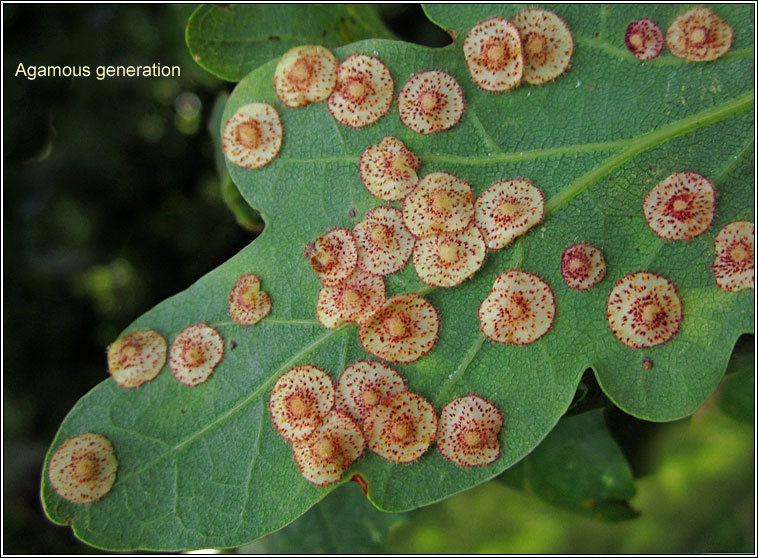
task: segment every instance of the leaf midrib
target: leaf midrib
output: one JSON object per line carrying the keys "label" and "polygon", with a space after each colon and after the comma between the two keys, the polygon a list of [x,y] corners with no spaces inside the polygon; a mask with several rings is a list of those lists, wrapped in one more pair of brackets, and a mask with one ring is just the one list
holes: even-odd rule
{"label": "leaf midrib", "polygon": [[299,360],[312,352],[325,342],[337,334],[345,330],[350,324],[346,323],[339,327],[328,331],[319,337],[279,367],[271,376],[240,402],[195,433],[176,444],[168,450],[159,455],[141,468],[125,476],[121,481],[125,483],[144,472],[155,466],[174,452],[179,452],[211,429],[240,412],[246,405],[255,400],[258,395],[269,387],[278,377]]}
{"label": "leaf midrib", "polygon": [[663,126],[629,140],[629,144],[626,148],[597,165],[562,189],[546,203],[545,208],[546,217],[562,207],[584,191],[591,185],[634,157],[659,145],[708,125],[713,124],[749,109],[754,103],[754,89],[750,91],[713,107]]}
{"label": "leaf midrib", "polygon": [[[456,155],[436,153],[416,153],[423,162],[456,164],[471,166],[496,165],[502,163],[516,163],[529,160],[546,159],[566,154],[620,151],[614,157],[610,157],[580,177],[551,199],[559,198],[574,185],[580,181],[584,184],[583,189],[601,176],[642,152],[708,124],[714,123],[753,106],[754,90],[747,93],[711,108],[668,124],[658,129],[630,138],[553,147],[526,151],[510,152],[502,152],[484,155]],[[280,165],[293,164],[328,164],[335,163],[358,164],[360,154],[352,155],[342,155],[308,158],[281,158],[277,161]],[[604,164],[617,164],[610,170],[603,168]],[[560,206],[551,208],[555,210]]]}

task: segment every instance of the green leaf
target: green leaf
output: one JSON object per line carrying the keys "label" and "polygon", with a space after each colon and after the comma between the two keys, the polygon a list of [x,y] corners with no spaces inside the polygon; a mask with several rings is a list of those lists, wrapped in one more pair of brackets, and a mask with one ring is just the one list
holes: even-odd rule
{"label": "green leaf", "polygon": [[393,38],[392,34],[379,18],[373,6],[360,4],[347,5],[331,4],[327,5],[307,4],[286,5],[282,4],[234,4],[225,6],[203,5],[197,8],[189,20],[186,32],[186,42],[193,57],[198,64],[212,74],[229,81],[238,81],[255,68],[273,58],[278,57],[294,46],[310,44],[334,47],[367,38]]}
{"label": "green leaf", "polygon": [[333,492],[290,525],[252,544],[239,549],[240,553],[296,554],[374,554],[390,552],[389,543],[389,535],[391,530],[407,521],[408,514],[393,514],[380,512],[369,503],[358,485],[354,483],[348,483]]}
{"label": "green leaf", "polygon": [[[463,284],[449,290],[427,287],[418,280],[412,265],[386,279],[388,294],[419,291],[438,309],[441,319],[439,338],[432,352],[412,364],[396,366],[412,389],[431,401],[437,410],[458,396],[475,392],[495,402],[506,417],[499,460],[487,467],[463,469],[442,458],[434,447],[412,466],[397,466],[369,452],[346,473],[343,483],[357,473],[366,481],[369,499],[382,510],[404,511],[440,500],[500,474],[533,450],[568,409],[583,371],[591,367],[607,396],[626,412],[648,420],[668,421],[693,413],[718,386],[737,336],[753,330],[753,290],[727,294],[716,287],[710,269],[714,237],[725,222],[753,218],[753,33],[750,7],[719,5],[718,12],[736,28],[732,52],[712,63],[687,63],[668,54],[643,64],[625,51],[622,36],[629,20],[651,16],[665,26],[681,11],[681,6],[562,5],[555,8],[571,28],[577,45],[570,69],[559,80],[540,86],[522,86],[502,95],[485,94],[472,83],[462,56],[461,39],[472,24],[494,14],[511,17],[521,7],[440,5],[427,8],[432,18],[459,37],[456,43],[438,50],[393,41],[370,40],[334,49],[340,60],[357,51],[380,57],[394,76],[396,92],[414,72],[440,68],[457,77],[467,101],[467,111],[455,129],[422,138],[401,125],[396,108],[374,125],[356,131],[336,123],[322,102],[294,111],[277,101],[272,82],[277,59],[269,61],[241,80],[226,105],[224,120],[244,104],[263,101],[278,107],[286,137],[277,159],[254,172],[230,165],[229,172],[249,204],[259,210],[267,225],[261,236],[231,260],[139,318],[127,330],[155,328],[171,341],[181,329],[202,320],[216,328],[227,342],[226,355],[209,382],[190,389],[178,383],[167,368],[153,382],[136,390],[123,390],[107,379],[82,399],[65,419],[47,458],[70,436],[89,430],[111,438],[120,460],[119,477],[110,495],[90,506],[78,507],[61,499],[45,479],[42,490],[46,513],[57,523],[71,523],[78,538],[109,549],[164,549],[238,546],[287,525],[336,487],[318,488],[302,480],[286,443],[275,432],[266,408],[272,384],[292,366],[310,362],[336,377],[348,363],[369,357],[358,341],[354,324],[327,331],[314,318],[319,282],[302,253],[306,244],[333,227],[351,227],[380,202],[368,194],[358,175],[358,158],[367,146],[390,134],[399,138],[422,159],[421,174],[444,169],[470,182],[477,195],[498,179],[527,176],[546,194],[546,220],[508,248],[488,254],[483,269]],[[684,306],[684,320],[676,337],[665,345],[637,352],[616,341],[605,320],[606,298],[616,280],[641,268],[660,273],[676,284]],[[489,341],[479,331],[477,311],[498,273],[516,267],[542,276],[555,292],[557,311],[552,331],[529,346],[504,346]],[[695,170],[715,182],[718,212],[710,230],[690,242],[663,242],[650,231],[640,210],[643,197],[658,181],[680,170]],[[590,292],[571,291],[563,284],[558,263],[565,246],[583,240],[601,247],[609,267],[606,279]],[[241,273],[256,273],[272,300],[272,314],[254,327],[241,327],[229,321],[226,296]],[[655,362],[651,371],[642,369],[643,358]]]}
{"label": "green leaf", "polygon": [[518,464],[501,475],[499,479],[514,487],[524,489],[552,504],[570,511],[600,519],[614,521],[632,518],[638,515],[631,507],[629,501],[636,492],[631,470],[617,444],[609,432],[601,408],[562,419],[534,451]]}

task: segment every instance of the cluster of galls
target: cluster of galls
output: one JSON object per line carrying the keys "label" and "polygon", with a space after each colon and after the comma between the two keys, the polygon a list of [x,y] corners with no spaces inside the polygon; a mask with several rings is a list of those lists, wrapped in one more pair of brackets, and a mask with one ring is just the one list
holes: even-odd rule
{"label": "cluster of galls", "polygon": [[335,392],[330,375],[310,364],[291,369],[277,381],[270,396],[269,407],[273,423],[280,435],[292,444],[294,458],[305,478],[312,483],[322,486],[336,482],[347,468],[363,453],[365,442],[361,431],[347,415],[334,409]]}
{"label": "cluster of galls", "polygon": [[[404,200],[402,212],[386,205],[375,208],[353,230],[333,229],[306,247],[305,254],[323,284],[317,303],[317,319],[330,329],[350,320],[360,324],[359,336],[366,351],[391,362],[412,362],[432,349],[440,323],[436,309],[418,294],[402,294],[386,300],[383,277],[403,268],[411,254],[420,279],[431,286],[448,287],[459,284],[482,267],[486,250],[502,249],[543,219],[544,196],[528,179],[500,180],[475,200],[469,183],[447,172],[433,172],[418,180],[419,159],[396,138],[388,137],[365,151],[360,160],[360,174],[369,192],[385,201]],[[295,367],[277,381],[270,399],[271,418],[280,434],[292,444],[294,457],[306,479],[321,486],[336,482],[367,447],[395,463],[415,462],[436,439],[441,455],[463,466],[485,466],[498,458],[503,415],[493,404],[476,395],[459,398],[444,407],[438,420],[430,403],[406,389],[402,376],[383,364],[363,361],[346,368],[335,388],[328,374],[312,366]],[[509,21],[496,16],[476,25],[467,35],[462,49],[474,83],[488,92],[507,91],[523,81],[537,85],[559,77],[569,65],[574,43],[567,25],[552,12],[526,8]],[[330,113],[342,124],[359,129],[389,113],[394,89],[391,73],[378,58],[354,53],[340,64],[331,52],[320,46],[295,47],[281,57],[273,81],[279,99],[291,109],[326,100]],[[612,332],[625,345],[638,349],[664,344],[678,333],[683,307],[673,282],[657,274],[641,270],[617,280],[607,300],[607,319]],[[521,270],[502,272],[478,310],[482,332],[498,343],[529,344],[549,332],[555,313],[555,299],[549,286],[540,277]],[[715,214],[715,192],[710,181],[693,172],[674,173],[649,192],[643,203],[645,218],[656,235],[669,240],[689,240],[709,229]],[[67,439],[49,461],[49,481],[61,496],[75,503],[92,503],[112,489],[118,465],[111,443],[103,435],[87,433]],[[401,122],[416,133],[429,134],[448,129],[460,120],[466,105],[456,78],[440,70],[413,74],[400,91],[397,102]],[[224,126],[222,149],[231,163],[248,168],[265,167],[279,152],[284,131],[277,110],[265,103],[250,103],[237,110]],[[708,8],[697,7],[680,15],[668,28],[665,40],[674,55],[693,61],[715,60],[730,49],[733,29]],[[120,387],[135,388],[155,378],[166,362],[167,341],[155,330],[132,331],[108,347],[108,370]],[[739,221],[725,225],[716,237],[712,268],[718,288],[731,293],[754,287],[754,223]],[[170,349],[168,362],[175,377],[189,387],[205,382],[223,358],[223,339],[215,329],[200,322],[179,332]],[[568,287],[582,291],[594,287],[606,274],[603,252],[585,242],[569,246],[561,256],[561,273]],[[271,303],[255,275],[245,274],[236,281],[229,295],[229,314],[235,323],[251,326],[269,314]],[[641,61],[656,58],[663,48],[663,35],[656,22],[646,19],[629,23],[624,42]]]}
{"label": "cluster of galls", "polygon": [[553,12],[540,9],[525,9],[515,15],[511,21],[497,16],[477,24],[469,32],[464,40],[463,49],[466,62],[473,81],[482,89],[489,92],[498,92],[510,90],[524,81],[536,85],[545,83],[558,77],[568,68],[573,50],[573,40],[568,26]]}
{"label": "cluster of galls", "polygon": [[[394,93],[394,82],[388,68],[377,58],[361,53],[357,53],[347,57],[339,66],[334,91],[328,99],[328,110],[341,124],[358,129],[374,123],[390,111]],[[441,71],[428,71],[412,75],[400,90],[397,100],[400,121],[413,131],[424,134],[436,133],[454,126],[462,116],[465,106],[462,90],[453,76]]]}
{"label": "cluster of galls", "polygon": [[[320,46],[303,46],[290,49],[281,58],[275,71],[274,86],[277,95],[286,107],[297,108],[326,100],[329,112],[341,124],[357,129],[371,125],[390,112],[394,94],[394,82],[391,73],[381,60],[363,53],[352,54],[340,63],[330,51]],[[413,131],[423,134],[436,133],[454,126],[464,113],[465,105],[462,89],[454,77],[442,71],[428,71],[412,75],[399,92],[397,103],[401,122]],[[267,103],[250,103],[239,108],[225,124],[222,139],[223,151],[229,161],[239,166],[251,169],[263,167],[276,157],[281,147],[283,135],[282,123],[275,108]]]}
{"label": "cluster of galls", "polygon": [[383,276],[403,268],[413,248],[414,239],[406,230],[399,211],[390,207],[378,207],[368,214],[365,220],[352,231],[340,228],[332,229],[305,247],[304,253],[322,283],[316,307],[317,318],[325,327],[334,328],[347,321],[359,323],[359,336],[365,349],[376,356],[392,362],[412,362],[430,351],[436,339],[439,325],[439,317],[433,306],[418,294],[402,294],[386,299]]}
{"label": "cluster of galls", "polygon": [[[412,362],[433,348],[439,325],[437,313],[431,305],[418,295],[404,294],[385,301],[383,277],[402,269],[411,254],[417,275],[427,285],[439,287],[454,287],[474,274],[483,264],[486,251],[501,249],[541,221],[544,215],[544,195],[526,178],[496,181],[476,199],[469,183],[447,172],[431,172],[419,180],[416,173],[422,161],[397,138],[385,137],[382,141],[367,148],[360,158],[360,175],[369,192],[386,201],[403,201],[402,211],[388,206],[375,207],[352,229],[334,228],[306,246],[304,253],[322,283],[316,310],[317,317],[324,326],[334,329],[346,321],[358,322],[361,341],[370,353],[392,362]],[[525,344],[536,340],[550,329],[554,314],[554,299],[549,287],[537,276],[518,270],[501,274],[480,310],[481,329],[496,342]],[[603,255],[581,259],[583,252],[579,250],[566,270],[579,283],[575,288],[589,288],[604,276]]]}
{"label": "cluster of galls", "polygon": [[[542,220],[544,213],[544,195],[526,178],[497,181],[476,198],[469,183],[447,172],[431,172],[419,180],[416,173],[422,162],[396,138],[387,137],[377,144],[368,147],[360,159],[360,175],[369,192],[386,201],[403,200],[402,212],[390,207],[375,208],[354,230],[358,248],[359,264],[387,258],[384,241],[394,235],[402,234],[403,257],[394,259],[394,266],[383,266],[382,272],[392,272],[402,268],[408,255],[413,252],[413,263],[418,276],[426,284],[438,287],[452,287],[472,276],[483,264],[486,251],[503,248]],[[517,303],[509,292],[503,297],[490,295],[480,311],[482,331],[495,341],[524,343],[533,341],[549,329],[555,309],[551,292],[547,305],[554,308],[545,313],[544,300],[530,289],[518,289]],[[524,286],[547,285],[534,275],[514,271],[527,280]],[[379,211],[393,216],[391,228],[385,223],[379,224],[372,214]],[[517,316],[515,310],[508,311],[505,307],[514,303],[521,309]],[[384,352],[371,352],[387,360],[396,360]],[[537,322],[545,330],[534,336],[534,326]],[[376,272],[377,266],[362,264],[365,270]],[[496,286],[508,281],[503,273]],[[374,340],[389,337],[386,330],[383,336],[374,336]],[[514,335],[519,336],[519,341],[511,340]]]}
{"label": "cluster of galls", "polygon": [[[393,362],[411,362],[431,349],[438,330],[437,314],[431,306],[417,295],[400,295],[386,302],[382,277],[402,269],[411,253],[417,275],[426,285],[451,288],[472,276],[482,265],[487,251],[504,248],[541,221],[544,215],[544,195],[526,178],[497,180],[476,199],[469,183],[447,172],[431,172],[419,180],[417,174],[422,161],[397,138],[385,137],[382,141],[367,148],[360,158],[360,176],[369,192],[385,201],[403,201],[402,211],[388,206],[375,207],[352,229],[332,229],[307,246],[304,254],[323,283],[317,303],[317,317],[324,326],[334,328],[349,320],[360,324],[359,335],[365,348],[374,355]],[[501,274],[479,310],[481,329],[492,341],[510,344],[529,344],[549,331],[555,312],[555,301],[549,286],[538,276],[518,269]],[[600,250],[584,242],[565,249],[561,264],[564,280],[572,289],[585,290],[597,284],[605,276],[605,263]],[[416,308],[416,317],[411,319],[399,309]]]}
{"label": "cluster of galls", "polygon": [[[394,93],[394,82],[388,68],[377,58],[359,52],[346,58],[339,66],[335,88],[328,101],[329,111],[341,124],[358,129],[374,123],[390,111]],[[459,121],[465,109],[465,103],[462,90],[454,77],[442,71],[428,71],[412,75],[400,90],[397,100],[399,116],[402,123],[417,133],[430,134],[451,128]]]}
{"label": "cluster of galls", "polygon": [[[715,60],[727,52],[731,48],[733,29],[709,8],[697,7],[680,14],[671,24],[666,32],[666,42],[673,55],[690,61],[706,61]],[[627,28],[625,36],[626,46],[635,57],[641,60],[651,60],[659,55],[664,45],[663,33],[657,23],[649,19],[642,19],[631,22]]]}
{"label": "cluster of galls", "polygon": [[[446,172],[433,172],[419,180],[416,173],[421,166],[421,160],[396,138],[386,137],[379,143],[368,147],[360,159],[360,175],[369,192],[386,201],[404,200],[402,212],[390,207],[375,208],[353,230],[357,246],[358,267],[370,273],[388,274],[401,269],[410,253],[418,276],[426,284],[439,287],[455,286],[472,276],[483,264],[486,251],[504,248],[541,221],[544,215],[544,195],[526,178],[506,179],[495,182],[476,199],[468,182]],[[511,270],[498,277],[489,295],[479,308],[481,331],[494,341],[509,344],[529,344],[549,331],[555,312],[555,301],[549,286],[539,276],[520,270]],[[605,262],[600,250],[584,242],[566,248],[561,261],[562,274],[568,286],[578,290],[586,290],[596,285],[605,276]],[[321,295],[317,314],[323,324],[333,328],[341,322],[323,318],[338,314],[337,310],[327,313]],[[388,360],[398,361],[393,352],[369,349],[374,354]],[[371,338],[375,341],[391,337],[392,323],[388,323],[382,336]],[[403,248],[398,253],[386,250],[389,245]],[[305,254],[312,258],[314,244]],[[392,244],[388,240],[396,237],[398,241]],[[395,323],[395,328],[401,330],[401,324]]]}
{"label": "cluster of galls", "polygon": [[484,466],[496,460],[500,454],[498,436],[504,421],[501,413],[494,405],[478,396],[471,395],[457,399],[443,408],[439,420],[431,404],[421,396],[408,390],[402,377],[392,368],[378,362],[360,361],[343,370],[335,387],[327,373],[311,365],[298,366],[288,371],[275,384],[270,397],[269,408],[273,424],[280,435],[292,445],[294,459],[304,477],[315,485],[324,486],[337,482],[343,474],[363,453],[365,447],[394,463],[409,464],[420,458],[436,440],[442,456],[462,466]]}
{"label": "cluster of galls", "polygon": [[[296,108],[324,101],[335,119],[346,126],[359,129],[372,124],[390,112],[394,93],[394,82],[391,73],[381,60],[363,53],[352,54],[340,63],[330,51],[320,46],[303,46],[290,49],[281,58],[275,71],[274,86],[277,96],[287,107]],[[568,67],[573,49],[573,41],[567,25],[552,12],[536,9],[526,9],[517,14],[512,23],[498,16],[478,24],[469,32],[462,47],[472,79],[483,89],[489,91],[505,91],[519,84],[522,79],[532,84],[541,84],[556,78]],[[420,134],[433,134],[455,126],[466,110],[463,92],[455,77],[443,71],[434,70],[413,74],[399,91],[397,103],[400,120],[408,128]],[[276,157],[281,147],[283,132],[281,121],[275,107],[265,103],[251,103],[239,108],[225,124],[222,139],[223,150],[229,161],[239,166],[251,169],[263,167]]]}
{"label": "cluster of galls", "polygon": [[[541,277],[522,270],[515,269],[504,272],[497,277],[490,292],[480,306],[479,315],[482,332],[494,341],[505,344],[528,345],[546,334],[551,328],[555,314],[555,298],[549,285]],[[569,288],[580,291],[592,289],[604,278],[606,271],[606,264],[600,249],[585,242],[569,245],[563,252],[561,258],[561,272],[563,280]]]}

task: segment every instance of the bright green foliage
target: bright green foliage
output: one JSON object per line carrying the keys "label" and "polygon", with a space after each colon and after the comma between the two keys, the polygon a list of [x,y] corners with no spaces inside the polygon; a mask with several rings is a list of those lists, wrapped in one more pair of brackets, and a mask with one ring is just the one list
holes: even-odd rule
{"label": "bright green foliage", "polygon": [[636,494],[631,470],[617,444],[608,431],[602,409],[598,409],[562,419],[533,452],[498,478],[511,485],[532,492],[547,502],[580,514],[608,520],[619,520],[634,517],[637,513],[629,506],[629,500]]}
{"label": "bright green foliage", "polygon": [[238,81],[255,68],[273,58],[280,56],[292,47],[309,44],[333,47],[368,38],[391,38],[392,34],[384,25],[370,6],[357,4],[351,5],[302,4],[294,5],[250,5],[240,4],[226,6],[204,5],[197,8],[190,18],[187,28],[186,41],[192,55],[198,64],[214,75],[229,81]]}
{"label": "bright green foliage", "polygon": [[239,549],[240,553],[259,552],[270,554],[372,554],[389,552],[389,536],[392,529],[406,522],[409,514],[390,514],[379,511],[369,503],[357,483],[348,483],[333,492],[290,525],[252,544]]}
{"label": "bright green foliage", "polygon": [[[401,511],[428,504],[492,478],[522,459],[549,433],[569,406],[583,371],[592,367],[605,393],[624,411],[645,419],[667,421],[693,413],[719,384],[737,336],[753,329],[753,290],[727,294],[716,287],[710,270],[715,235],[724,224],[738,219],[753,220],[753,13],[748,6],[719,6],[717,11],[736,29],[731,53],[712,63],[688,63],[669,54],[643,64],[626,51],[622,39],[628,21],[651,16],[665,27],[680,12],[680,6],[560,6],[555,8],[572,30],[576,45],[570,69],[554,82],[495,95],[480,91],[469,78],[461,50],[462,37],[473,24],[492,15],[512,16],[520,7],[435,5],[426,9],[431,18],[459,38],[452,46],[436,50],[387,40],[370,40],[334,49],[339,60],[357,51],[380,57],[394,75],[396,93],[412,73],[439,68],[457,77],[467,102],[466,113],[454,129],[430,136],[420,136],[401,125],[396,107],[376,124],[354,131],[335,122],[324,103],[288,110],[276,98],[272,82],[277,59],[265,63],[242,80],[227,103],[223,121],[247,102],[271,102],[281,114],[285,140],[277,159],[255,171],[228,166],[244,197],[267,221],[263,235],[228,262],[139,318],[128,330],[152,327],[170,340],[182,329],[201,320],[216,327],[228,344],[224,359],[207,383],[191,389],[178,383],[167,368],[149,385],[126,392],[107,379],[77,404],[62,426],[51,452],[71,436],[87,430],[104,434],[112,441],[121,463],[114,491],[95,505],[80,508],[60,499],[45,480],[42,494],[48,515],[58,523],[72,522],[76,535],[90,543],[112,549],[169,549],[240,545],[285,526],[327,495],[332,488],[318,488],[302,480],[287,445],[275,432],[266,408],[272,384],[292,366],[309,362],[336,376],[351,362],[368,357],[357,339],[355,324],[327,331],[314,319],[319,282],[302,253],[305,245],[332,227],[351,227],[380,202],[368,193],[358,175],[358,158],[365,148],[388,135],[398,137],[422,159],[420,174],[446,170],[470,182],[477,195],[498,179],[526,176],[546,194],[546,220],[506,249],[488,254],[483,268],[470,280],[449,290],[424,286],[411,265],[386,280],[388,293],[421,292],[439,311],[442,327],[434,350],[413,364],[396,366],[412,389],[431,401],[437,411],[457,396],[475,392],[495,402],[506,417],[499,460],[487,467],[463,469],[444,459],[434,447],[412,466],[398,466],[367,452],[343,478],[359,473],[367,482],[369,499],[382,510]],[[676,283],[685,311],[680,333],[666,345],[633,351],[615,339],[605,320],[606,298],[616,280],[641,268],[659,273]],[[477,310],[498,274],[514,267],[538,274],[553,288],[557,309],[552,331],[526,347],[497,345],[480,334]],[[716,218],[709,231],[689,242],[662,241],[649,230],[641,209],[642,198],[657,182],[680,170],[694,170],[712,180],[718,193]],[[582,240],[602,248],[609,269],[605,280],[589,292],[570,291],[560,279],[560,256],[565,247]],[[236,326],[227,315],[227,294],[242,273],[256,273],[273,301],[271,315],[253,327]],[[227,59],[243,71],[242,55]],[[645,357],[655,362],[651,371],[641,368]]]}

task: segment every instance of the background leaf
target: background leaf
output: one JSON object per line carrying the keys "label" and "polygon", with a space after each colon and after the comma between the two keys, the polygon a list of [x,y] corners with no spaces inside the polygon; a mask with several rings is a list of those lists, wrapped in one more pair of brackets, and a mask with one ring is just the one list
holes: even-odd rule
{"label": "background leaf", "polygon": [[[612,555],[628,554],[752,552],[755,545],[754,526],[754,427],[724,416],[716,406],[702,407],[694,417],[667,423],[651,423],[656,429],[656,436],[647,439],[637,453],[654,465],[655,472],[635,481],[637,493],[632,500],[633,507],[642,513],[631,521],[601,521],[548,504],[533,494],[512,488],[499,480],[502,476],[438,503],[413,512],[412,520],[393,533],[395,548],[406,554],[456,554],[460,553],[514,555],[555,554]],[[732,500],[740,494],[746,498],[741,504]]]}
{"label": "background leaf", "polygon": [[381,21],[372,6],[361,4],[344,5],[338,4],[251,4],[234,4],[226,6],[202,5],[190,17],[186,35],[187,44],[195,61],[212,74],[229,81],[238,81],[253,69],[273,58],[280,56],[292,47],[307,44],[316,44],[328,47],[334,47],[367,38],[390,38],[394,36]]}
{"label": "background leaf", "polygon": [[562,419],[534,451],[513,467],[497,478],[514,487],[524,489],[552,504],[583,515],[613,521],[632,518],[637,515],[628,502],[636,493],[631,470],[618,445],[608,431],[602,409],[598,409]]}
{"label": "background leaf", "polygon": [[755,359],[754,336],[743,336],[738,343],[730,359],[726,376],[720,385],[717,394],[717,403],[725,413],[748,424],[753,424],[755,420]]}
{"label": "background leaf", "polygon": [[331,493],[323,500],[290,525],[252,544],[241,547],[238,552],[245,553],[286,554],[373,554],[390,552],[389,537],[391,530],[407,521],[408,514],[393,514],[380,512],[368,502],[359,486],[355,483],[347,483]]}
{"label": "background leaf", "polygon": [[[352,130],[335,123],[323,103],[296,110],[285,109],[275,96],[271,82],[277,60],[269,61],[241,81],[226,106],[225,119],[246,102],[274,103],[283,118],[286,139],[278,158],[257,172],[230,166],[229,171],[249,203],[260,211],[267,225],[261,237],[228,262],[141,317],[128,330],[152,327],[171,339],[180,329],[202,320],[217,328],[229,345],[223,362],[206,385],[185,389],[167,371],[139,390],[125,392],[107,380],[76,404],[50,449],[54,451],[65,438],[87,429],[104,433],[115,443],[121,464],[119,479],[108,497],[84,510],[60,499],[45,481],[42,490],[47,512],[55,522],[72,522],[76,535],[93,544],[116,549],[167,549],[238,545],[285,526],[332,490],[311,486],[300,477],[286,443],[275,433],[266,409],[270,387],[290,366],[310,362],[337,376],[346,364],[367,356],[357,340],[355,325],[326,330],[313,319],[319,283],[302,254],[303,246],[333,226],[351,227],[378,203],[361,185],[356,162],[365,148],[388,134],[401,138],[422,160],[421,174],[443,169],[470,181],[477,195],[498,178],[528,176],[544,191],[548,205],[544,223],[502,251],[488,254],[484,267],[469,281],[449,291],[423,286],[410,265],[387,280],[388,293],[423,292],[440,312],[442,326],[435,350],[415,363],[398,367],[412,389],[432,401],[437,410],[459,395],[476,392],[494,401],[506,416],[500,459],[489,467],[465,471],[443,459],[435,448],[411,466],[400,467],[369,453],[344,477],[359,473],[368,484],[368,496],[380,509],[400,511],[431,503],[491,478],[523,458],[546,436],[570,404],[582,372],[591,366],[608,396],[625,411],[647,419],[670,420],[692,413],[717,386],[736,338],[753,327],[752,292],[724,293],[715,287],[710,271],[715,233],[728,221],[753,218],[752,28],[747,6],[722,6],[718,11],[738,29],[732,53],[711,64],[688,64],[669,55],[643,65],[622,49],[625,23],[640,16],[643,6],[563,6],[556,8],[572,29],[577,45],[571,69],[558,81],[538,87],[523,86],[504,95],[487,95],[471,84],[458,43],[438,50],[383,40],[366,41],[335,49],[340,60],[357,51],[379,56],[394,74],[396,90],[416,71],[442,68],[458,78],[468,103],[465,116],[453,130],[423,138],[401,126],[396,110],[366,129]],[[617,278],[642,268],[662,273],[677,284],[686,312],[680,333],[669,344],[644,351],[631,350],[614,339],[605,322],[605,299]],[[538,274],[552,286],[559,307],[552,332],[527,347],[498,346],[480,335],[476,309],[499,273],[515,266]],[[670,173],[693,168],[713,180],[719,193],[717,218],[709,231],[689,243],[661,242],[648,228],[639,208],[644,193]],[[582,239],[602,247],[609,267],[608,277],[592,292],[569,291],[560,280],[559,257],[565,246]],[[227,319],[226,297],[235,279],[248,271],[259,275],[273,302],[272,315],[254,327],[239,327]],[[521,8],[489,6],[427,8],[433,18],[462,37],[467,27],[491,14],[510,16]],[[678,6],[647,6],[665,26],[680,11]],[[641,370],[643,357],[656,362],[651,372]]]}

